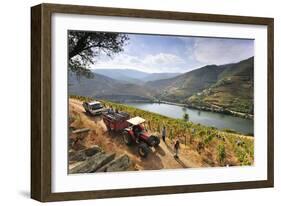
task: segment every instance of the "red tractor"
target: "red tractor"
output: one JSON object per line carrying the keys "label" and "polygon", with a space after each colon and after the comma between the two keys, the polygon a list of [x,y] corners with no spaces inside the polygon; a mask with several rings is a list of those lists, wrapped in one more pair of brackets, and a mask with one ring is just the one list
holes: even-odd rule
{"label": "red tractor", "polygon": [[113,131],[118,132],[122,131],[123,139],[124,141],[127,145],[138,144],[138,152],[141,157],[147,157],[148,154],[150,150],[149,146],[150,147],[156,147],[160,144],[160,140],[157,136],[151,135],[147,132],[143,125],[145,121],[143,118],[139,117],[130,118],[128,114],[123,112],[108,112],[103,114],[103,120],[108,130],[108,131],[112,132]]}
{"label": "red tractor", "polygon": [[150,150],[149,146],[150,147],[156,147],[160,144],[160,140],[157,136],[151,135],[147,132],[143,125],[144,121],[146,120],[142,118],[137,116],[126,121],[129,123],[129,127],[125,128],[123,132],[123,138],[124,142],[128,145],[132,145],[133,143],[137,143],[138,145],[138,152],[141,157],[147,157],[148,154]]}

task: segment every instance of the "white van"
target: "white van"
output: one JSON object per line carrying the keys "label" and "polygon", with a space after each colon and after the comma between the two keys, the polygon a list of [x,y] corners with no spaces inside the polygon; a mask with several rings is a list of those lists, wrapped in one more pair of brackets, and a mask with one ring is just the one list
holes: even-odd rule
{"label": "white van", "polygon": [[94,102],[85,102],[84,101],[83,106],[86,112],[92,115],[99,115],[106,111],[106,107],[105,109],[101,103],[97,101],[92,101]]}

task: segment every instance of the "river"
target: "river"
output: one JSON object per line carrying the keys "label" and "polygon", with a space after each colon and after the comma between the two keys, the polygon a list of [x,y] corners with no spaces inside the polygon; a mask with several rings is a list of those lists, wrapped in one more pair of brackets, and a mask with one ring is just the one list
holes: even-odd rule
{"label": "river", "polygon": [[253,133],[253,120],[247,119],[242,118],[224,114],[207,111],[203,111],[195,109],[187,108],[180,106],[160,103],[125,103],[131,106],[144,110],[156,113],[170,117],[174,118],[178,118],[182,119],[184,114],[187,113],[189,116],[189,121],[195,123],[199,123],[203,125],[215,127],[219,129],[229,129],[245,134]]}

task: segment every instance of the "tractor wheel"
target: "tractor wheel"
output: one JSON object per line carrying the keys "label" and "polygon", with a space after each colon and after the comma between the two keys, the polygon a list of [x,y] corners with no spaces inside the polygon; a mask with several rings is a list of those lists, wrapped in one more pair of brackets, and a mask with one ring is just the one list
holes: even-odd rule
{"label": "tractor wheel", "polygon": [[155,142],[154,147],[158,147],[160,143],[160,139],[158,137],[154,136]]}
{"label": "tractor wheel", "polygon": [[147,144],[143,143],[139,145],[138,148],[138,152],[141,157],[146,158],[149,152],[149,149]]}
{"label": "tractor wheel", "polygon": [[160,142],[160,139],[156,136],[150,136],[148,140],[148,144],[153,147],[155,147],[159,146]]}
{"label": "tractor wheel", "polygon": [[128,132],[123,132],[123,141],[124,141],[126,145],[131,145],[133,142],[133,140],[131,136]]}

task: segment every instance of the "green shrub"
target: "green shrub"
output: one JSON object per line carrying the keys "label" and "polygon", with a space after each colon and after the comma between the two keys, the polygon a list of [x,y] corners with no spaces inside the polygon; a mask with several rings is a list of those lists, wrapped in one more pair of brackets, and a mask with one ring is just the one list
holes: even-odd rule
{"label": "green shrub", "polygon": [[218,158],[220,163],[223,163],[226,157],[226,153],[225,146],[223,144],[219,144],[217,150],[218,148]]}
{"label": "green shrub", "polygon": [[209,135],[205,138],[204,139],[204,144],[208,144],[213,140],[214,136],[215,135],[211,134]]}
{"label": "green shrub", "polygon": [[184,113],[183,118],[185,121],[189,121],[189,114],[188,113]]}

